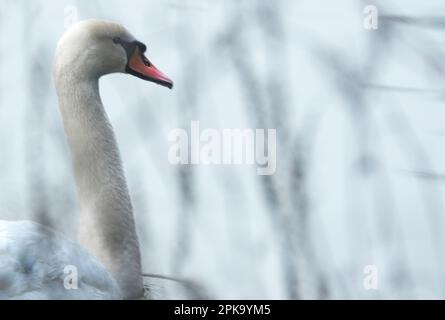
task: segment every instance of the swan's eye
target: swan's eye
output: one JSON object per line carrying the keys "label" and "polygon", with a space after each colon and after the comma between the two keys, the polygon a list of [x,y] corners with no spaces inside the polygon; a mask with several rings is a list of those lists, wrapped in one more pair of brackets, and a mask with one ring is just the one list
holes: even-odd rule
{"label": "swan's eye", "polygon": [[151,67],[152,65],[150,61],[146,58],[144,54],[141,54],[141,57],[144,64],[145,65],[148,67]]}
{"label": "swan's eye", "polygon": [[115,44],[120,44],[122,41],[120,37],[116,37],[112,39]]}

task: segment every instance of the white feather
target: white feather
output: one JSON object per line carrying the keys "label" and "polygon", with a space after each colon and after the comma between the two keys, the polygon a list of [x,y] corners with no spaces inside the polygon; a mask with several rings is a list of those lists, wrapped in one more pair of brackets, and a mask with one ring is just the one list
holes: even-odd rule
{"label": "white feather", "polygon": [[[6,221],[0,220],[0,299],[121,299],[122,295],[116,282],[97,259],[83,248],[60,234],[46,227],[30,221]],[[64,272],[66,266],[74,266],[77,270],[78,281],[77,289],[70,289],[65,287],[65,279],[70,275]]]}

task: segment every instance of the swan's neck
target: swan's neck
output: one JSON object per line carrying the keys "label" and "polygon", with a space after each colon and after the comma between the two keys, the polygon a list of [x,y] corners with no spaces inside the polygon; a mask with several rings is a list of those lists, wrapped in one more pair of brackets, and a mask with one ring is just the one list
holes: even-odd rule
{"label": "swan's neck", "polygon": [[138,298],[142,292],[141,268],[139,246],[135,228],[131,203],[124,175],[119,151],[113,131],[100,99],[98,83],[98,79],[85,79],[79,80],[74,77],[65,74],[56,78],[56,85],[65,129],[72,155],[75,177],[80,205],[80,225],[79,232],[80,242],[84,246],[100,260],[115,278],[120,286],[126,298]]}

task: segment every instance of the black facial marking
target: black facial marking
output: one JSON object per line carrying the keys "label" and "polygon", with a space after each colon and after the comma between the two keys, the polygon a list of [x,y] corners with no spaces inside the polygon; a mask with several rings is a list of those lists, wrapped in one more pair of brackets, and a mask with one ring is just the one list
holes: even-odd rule
{"label": "black facial marking", "polygon": [[147,49],[146,45],[141,42],[137,41],[135,41],[136,44],[139,48],[142,53],[145,53]]}
{"label": "black facial marking", "polygon": [[[130,60],[136,48],[137,46],[142,53],[144,53],[147,49],[146,45],[136,40],[131,42],[125,41],[118,37],[114,38],[113,37],[113,42],[122,46],[124,49],[127,55],[127,59]],[[147,59],[143,59],[145,63],[145,61]]]}

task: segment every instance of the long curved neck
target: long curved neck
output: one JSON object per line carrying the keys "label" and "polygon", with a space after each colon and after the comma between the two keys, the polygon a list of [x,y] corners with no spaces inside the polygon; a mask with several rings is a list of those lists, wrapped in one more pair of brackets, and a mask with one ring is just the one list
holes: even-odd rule
{"label": "long curved neck", "polygon": [[114,133],[102,104],[99,93],[98,78],[77,79],[74,75],[63,74],[56,76],[56,85],[62,117],[72,156],[76,183],[80,206],[80,221],[79,236],[81,244],[98,257],[119,284],[125,298],[137,298],[141,296],[143,288],[142,283],[139,245],[136,233],[131,203],[123,171],[121,159]]}

